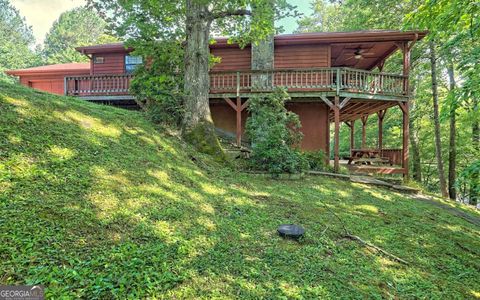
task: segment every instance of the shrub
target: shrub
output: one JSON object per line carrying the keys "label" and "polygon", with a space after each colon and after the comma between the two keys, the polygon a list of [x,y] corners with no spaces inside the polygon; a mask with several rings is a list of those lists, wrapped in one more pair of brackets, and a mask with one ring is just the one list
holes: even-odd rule
{"label": "shrub", "polygon": [[138,41],[134,44],[135,50],[133,55],[138,55],[143,57],[145,64],[139,67],[135,72],[135,76],[132,81],[130,91],[135,95],[137,104],[139,104],[153,122],[173,126],[179,125],[184,114],[182,89],[183,87],[183,77],[182,70],[178,67],[183,61],[182,52],[177,50],[178,46],[168,43]]}
{"label": "shrub", "polygon": [[323,150],[320,150],[316,151],[307,151],[303,152],[303,155],[309,166],[309,169],[312,170],[323,171],[327,170],[328,165],[327,164],[327,157],[324,151]]}
{"label": "shrub", "polygon": [[298,115],[286,110],[285,106],[285,102],[290,99],[287,92],[278,88],[274,93],[272,93],[267,96],[258,96],[250,98],[249,107],[250,117],[248,117],[246,125],[246,134],[250,138],[252,146],[251,164],[254,168],[267,171],[273,174],[285,173],[297,173],[308,167],[307,161],[298,149],[303,135],[299,130],[301,126]]}

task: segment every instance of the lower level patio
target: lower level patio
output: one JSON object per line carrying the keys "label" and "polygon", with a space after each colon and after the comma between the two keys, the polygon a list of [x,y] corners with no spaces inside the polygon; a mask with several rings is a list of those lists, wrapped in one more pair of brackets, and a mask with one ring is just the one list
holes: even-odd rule
{"label": "lower level patio", "polygon": [[[345,168],[352,174],[357,174],[374,175],[379,174],[384,175],[403,174],[404,171],[401,165],[375,165],[355,164],[347,163],[350,161],[347,159],[340,159],[339,162],[341,168]],[[330,166],[334,168],[334,160],[330,160]]]}

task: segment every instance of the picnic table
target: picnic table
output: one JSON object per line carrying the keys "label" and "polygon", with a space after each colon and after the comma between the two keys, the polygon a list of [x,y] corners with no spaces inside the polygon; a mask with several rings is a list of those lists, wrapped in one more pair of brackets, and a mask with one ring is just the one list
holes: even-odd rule
{"label": "picnic table", "polygon": [[358,163],[371,165],[372,163],[385,164],[391,164],[391,163],[390,159],[386,158],[382,158],[380,155],[380,151],[377,149],[352,149],[351,151],[351,155],[348,159],[348,164],[354,163]]}

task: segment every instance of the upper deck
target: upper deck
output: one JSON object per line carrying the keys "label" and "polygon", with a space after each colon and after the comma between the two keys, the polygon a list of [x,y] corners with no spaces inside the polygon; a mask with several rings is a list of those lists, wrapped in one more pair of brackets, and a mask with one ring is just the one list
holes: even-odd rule
{"label": "upper deck", "polygon": [[[293,98],[328,96],[351,97],[361,99],[393,100],[398,101],[407,101],[409,95],[407,82],[408,76],[346,68],[304,68],[302,69],[281,69],[262,71],[211,71],[210,76],[210,98],[224,98],[243,97],[247,98],[255,94],[272,92],[276,88],[285,88]],[[70,76],[65,78],[65,94],[84,97],[119,96],[129,95],[129,86],[133,75],[87,75],[85,76]]]}

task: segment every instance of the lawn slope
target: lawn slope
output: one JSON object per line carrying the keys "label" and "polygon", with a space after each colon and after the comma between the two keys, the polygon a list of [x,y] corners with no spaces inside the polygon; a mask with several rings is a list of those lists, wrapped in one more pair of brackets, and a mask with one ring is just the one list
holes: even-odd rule
{"label": "lawn slope", "polygon": [[[420,298],[438,299],[473,298],[480,296],[480,229],[440,207],[387,190],[320,177],[309,177],[300,181],[279,181],[240,173],[212,162],[207,157],[197,154],[179,140],[157,129],[139,113],[83,102],[77,99],[61,97],[0,83],[0,284],[43,284],[48,298],[223,298]],[[341,236],[341,224],[331,210],[344,220],[350,232],[410,262],[407,267]],[[296,223],[306,227],[306,238],[299,243],[280,239],[274,231],[280,223]],[[477,212],[458,207],[477,217]]]}

